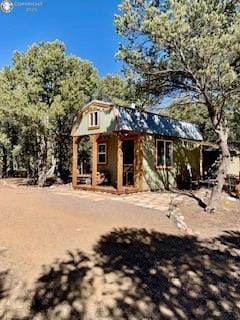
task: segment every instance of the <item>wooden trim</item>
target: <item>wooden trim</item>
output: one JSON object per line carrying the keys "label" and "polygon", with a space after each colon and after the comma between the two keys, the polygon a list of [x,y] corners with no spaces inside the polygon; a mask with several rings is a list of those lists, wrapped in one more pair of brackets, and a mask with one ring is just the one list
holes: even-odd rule
{"label": "wooden trim", "polygon": [[97,147],[98,146],[97,141],[99,135],[91,135],[90,138],[92,145],[92,186],[94,189],[97,185],[97,150],[98,152]]}
{"label": "wooden trim", "polygon": [[[99,110],[95,110],[93,111],[89,111],[88,114],[88,129],[90,130],[99,129],[100,127],[100,115]],[[92,113],[94,115],[93,118],[95,117],[95,113],[97,113],[97,124],[91,125],[91,117]]]}
{"label": "wooden trim", "polygon": [[122,141],[120,137],[121,136],[117,136],[117,190],[118,192],[122,192],[123,186],[123,158],[122,145]]}
{"label": "wooden trim", "polygon": [[200,172],[199,170],[200,175],[200,179],[203,179],[203,145],[201,145],[200,148]]}
{"label": "wooden trim", "polygon": [[78,115],[80,115],[87,112],[97,110],[101,110],[103,109],[108,110],[113,108],[114,106],[114,104],[105,102],[103,101],[94,100],[89,103],[81,108],[81,109],[78,113]]}
{"label": "wooden trim", "polygon": [[98,126],[94,126],[90,127],[92,126],[88,127],[88,130],[96,130],[100,128],[99,124]]}
{"label": "wooden trim", "polygon": [[[133,169],[133,181],[134,187],[137,187],[138,185],[137,173],[138,157],[138,138],[137,136],[134,140],[133,138],[134,144],[134,152]],[[131,140],[130,138],[129,140]]]}
{"label": "wooden trim", "polygon": [[139,135],[136,140],[135,142],[136,146],[135,151],[135,172],[134,181],[135,185],[140,191],[142,190],[143,176],[143,160],[144,152],[143,154],[144,141],[144,137],[143,135]]}
{"label": "wooden trim", "polygon": [[140,159],[139,168],[139,189],[142,190],[143,186],[143,173],[144,175],[143,168],[144,152],[144,148],[145,136],[143,135],[139,137],[140,141],[140,148],[139,155]]}
{"label": "wooden trim", "polygon": [[[98,142],[98,165],[107,165],[108,163],[108,142],[104,141],[103,142],[99,141]],[[105,145],[106,148],[105,157],[106,155],[105,162],[99,162],[99,145]]]}
{"label": "wooden trim", "polygon": [[137,134],[130,134],[132,133],[128,134],[130,133],[125,134],[122,133],[118,134],[122,141],[129,140],[136,140],[137,138]]}
{"label": "wooden trim", "polygon": [[80,137],[73,137],[72,140],[72,183],[73,187],[77,186],[78,167],[78,148],[80,141]]}
{"label": "wooden trim", "polygon": [[[166,169],[170,170],[170,169],[174,168],[173,161],[174,161],[173,156],[173,149],[174,145],[173,140],[157,138],[155,140],[155,168],[158,169]],[[158,160],[157,159],[158,155],[158,151],[157,147],[158,141],[162,141],[164,144],[164,158],[165,162],[164,165],[159,165],[157,164]],[[168,166],[166,164],[166,142],[172,143],[171,144],[171,159],[172,165]]]}

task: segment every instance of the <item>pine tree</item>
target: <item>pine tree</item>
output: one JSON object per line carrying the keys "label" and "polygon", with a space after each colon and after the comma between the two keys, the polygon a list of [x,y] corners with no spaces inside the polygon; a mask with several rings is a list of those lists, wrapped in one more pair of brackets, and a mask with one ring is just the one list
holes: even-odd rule
{"label": "pine tree", "polygon": [[215,210],[227,173],[230,161],[230,154],[228,145],[229,129],[228,119],[226,113],[229,109],[236,106],[236,101],[239,101],[239,95],[240,79],[239,75],[240,63],[240,22],[239,1],[205,0],[168,0],[164,1],[140,0],[123,0],[120,7],[121,15],[117,16],[115,21],[117,32],[126,39],[118,51],[118,57],[124,61],[133,81],[141,92],[147,93],[151,96],[161,98],[167,95],[190,97],[194,103],[204,105],[206,109],[216,135],[222,155],[222,160],[219,168],[216,185],[213,189],[207,209],[210,212]]}

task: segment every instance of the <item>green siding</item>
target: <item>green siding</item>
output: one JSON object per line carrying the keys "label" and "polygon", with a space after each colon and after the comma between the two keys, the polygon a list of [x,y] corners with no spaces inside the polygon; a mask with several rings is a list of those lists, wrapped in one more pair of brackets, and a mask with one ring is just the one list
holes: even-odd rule
{"label": "green siding", "polygon": [[99,112],[99,128],[95,129],[89,129],[89,114],[90,112],[83,113],[80,119],[76,122],[74,126],[72,135],[75,136],[81,136],[94,134],[103,133],[109,133],[113,131],[116,127],[116,121],[114,111],[113,107],[112,109],[94,110]]}
{"label": "green siding", "polygon": [[107,172],[110,174],[111,180],[111,184],[115,186],[116,184],[117,186],[117,137],[113,135],[110,135],[108,141],[107,139],[108,151],[108,160],[106,165],[98,165],[98,171],[101,172]]}
{"label": "green siding", "polygon": [[168,169],[156,168],[156,162],[155,136],[151,135],[146,135],[144,141],[144,148],[143,171],[143,190],[147,191],[148,190],[168,189],[176,186],[180,183],[183,176],[187,171],[187,164],[191,165],[191,169],[193,176],[193,180],[199,179],[200,175],[200,147],[198,143],[191,142],[182,140],[173,140],[173,158],[174,166]]}

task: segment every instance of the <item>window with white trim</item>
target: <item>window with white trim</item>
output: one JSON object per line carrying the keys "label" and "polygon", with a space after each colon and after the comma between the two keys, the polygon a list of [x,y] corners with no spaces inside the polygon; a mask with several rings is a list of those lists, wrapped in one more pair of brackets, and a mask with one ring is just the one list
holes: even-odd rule
{"label": "window with white trim", "polygon": [[98,164],[107,164],[107,143],[98,143]]}
{"label": "window with white trim", "polygon": [[159,167],[169,167],[173,166],[173,143],[172,141],[156,139],[156,166]]}
{"label": "window with white trim", "polygon": [[91,128],[98,127],[99,125],[99,115],[98,111],[93,111],[95,112],[90,112],[89,115],[89,127]]}

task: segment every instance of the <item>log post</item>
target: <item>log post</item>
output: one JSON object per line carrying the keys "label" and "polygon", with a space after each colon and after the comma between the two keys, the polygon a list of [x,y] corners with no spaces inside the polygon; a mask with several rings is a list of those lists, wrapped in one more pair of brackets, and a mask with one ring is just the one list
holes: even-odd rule
{"label": "log post", "polygon": [[72,142],[72,183],[73,187],[76,187],[77,185],[78,166],[78,153],[79,137],[73,137]]}
{"label": "log post", "polygon": [[140,134],[137,138],[136,142],[135,155],[136,162],[135,173],[135,184],[137,188],[141,191],[142,187],[143,169],[143,136],[141,135]]}
{"label": "log post", "polygon": [[139,136],[137,136],[134,140],[134,187],[137,187],[138,189],[139,181]]}
{"label": "log post", "polygon": [[203,179],[203,146],[201,143],[200,148],[200,179]]}
{"label": "log post", "polygon": [[92,187],[95,188],[96,188],[97,184],[97,165],[98,149],[97,138],[98,140],[98,135],[91,135],[90,138],[92,145]]}
{"label": "log post", "polygon": [[122,141],[120,136],[117,136],[117,190],[120,194],[122,192],[123,188],[123,158],[122,145]]}

